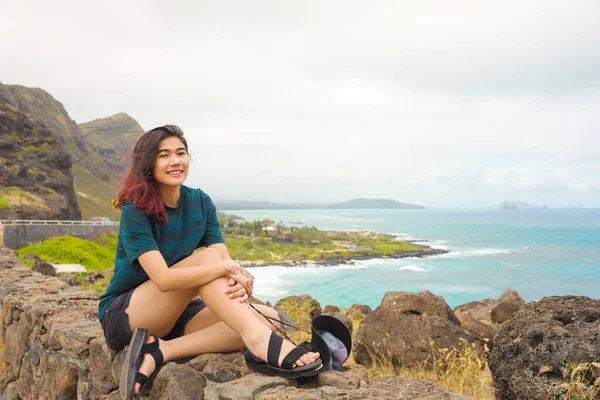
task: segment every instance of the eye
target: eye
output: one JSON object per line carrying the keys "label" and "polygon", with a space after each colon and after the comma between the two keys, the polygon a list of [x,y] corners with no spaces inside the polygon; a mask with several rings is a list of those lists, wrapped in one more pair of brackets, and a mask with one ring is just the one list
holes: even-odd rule
{"label": "eye", "polygon": [[160,153],[159,158],[164,158],[168,157],[168,155],[164,153],[162,154],[161,155]]}
{"label": "eye", "polygon": [[186,152],[182,151],[183,152],[179,152],[178,155],[183,156],[187,154]]}

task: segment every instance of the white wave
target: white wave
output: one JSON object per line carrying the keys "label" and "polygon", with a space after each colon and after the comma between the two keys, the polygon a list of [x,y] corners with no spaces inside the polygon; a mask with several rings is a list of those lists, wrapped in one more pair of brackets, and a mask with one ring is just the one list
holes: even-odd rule
{"label": "white wave", "polygon": [[410,265],[409,265],[402,267],[399,268],[400,271],[405,271],[422,272],[426,272],[428,271],[416,265],[412,264]]}
{"label": "white wave", "polygon": [[[480,256],[493,255],[508,254],[512,252],[507,249],[496,249],[490,248],[488,249],[464,250],[452,250],[448,253],[435,256],[435,257],[450,258],[473,257]],[[441,248],[441,246],[435,246]]]}
{"label": "white wave", "polygon": [[283,279],[282,275],[286,272],[284,267],[261,267],[259,268],[247,268],[255,276],[254,292],[256,296],[276,297],[285,295],[290,292],[284,288],[295,285],[293,281]]}

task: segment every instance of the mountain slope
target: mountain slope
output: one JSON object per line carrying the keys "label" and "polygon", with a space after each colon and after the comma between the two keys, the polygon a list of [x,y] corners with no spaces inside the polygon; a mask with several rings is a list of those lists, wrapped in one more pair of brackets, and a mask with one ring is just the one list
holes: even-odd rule
{"label": "mountain slope", "polygon": [[390,199],[371,199],[359,198],[340,203],[336,203],[329,206],[326,208],[341,209],[425,209],[425,207],[418,205],[414,205],[403,203]]}
{"label": "mountain slope", "polygon": [[82,135],[85,140],[103,159],[117,177],[122,176],[127,170],[129,163],[127,157],[133,146],[144,131],[137,121],[125,113],[120,113],[109,117],[95,120],[78,125]]}
{"label": "mountain slope", "polygon": [[54,219],[77,220],[81,218],[80,211],[73,188],[73,177],[71,173],[71,159],[65,152],[62,146],[47,128],[19,111],[4,98],[0,92],[0,219]]}
{"label": "mountain slope", "polygon": [[73,161],[72,169],[75,192],[84,220],[94,215],[104,215],[111,216],[113,212],[111,206],[110,201],[115,198],[118,185],[117,180],[107,164],[102,158],[84,139],[77,125],[69,116],[63,105],[42,89],[36,88],[28,88],[18,85],[4,85],[0,83],[0,96],[20,112],[35,122],[45,127],[63,147],[62,155],[67,154]]}

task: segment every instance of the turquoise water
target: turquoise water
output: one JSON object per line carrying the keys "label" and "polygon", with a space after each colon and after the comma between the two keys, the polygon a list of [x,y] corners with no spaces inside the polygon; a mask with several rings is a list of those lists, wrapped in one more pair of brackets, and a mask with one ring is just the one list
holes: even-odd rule
{"label": "turquoise water", "polygon": [[499,210],[429,209],[425,210],[281,210],[235,211],[228,212],[250,220],[268,218],[286,225],[299,221],[306,225],[333,230],[368,230],[393,234],[437,248],[449,250],[448,254],[423,259],[415,258],[358,261],[351,265],[319,267],[263,267],[250,269],[256,278],[255,287],[257,298],[273,301],[294,294],[309,293],[323,305],[330,304],[346,307],[354,303],[363,303],[376,308],[386,291],[417,291],[428,290],[443,297],[453,307],[473,300],[498,297],[506,288],[516,289],[528,302],[549,295],[574,294],[600,298],[600,209]]}

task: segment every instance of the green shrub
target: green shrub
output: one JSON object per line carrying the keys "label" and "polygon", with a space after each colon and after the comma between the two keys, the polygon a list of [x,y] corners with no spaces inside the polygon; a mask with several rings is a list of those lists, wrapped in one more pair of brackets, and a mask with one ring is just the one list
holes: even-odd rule
{"label": "green shrub", "polygon": [[69,236],[62,236],[49,239],[41,243],[35,244],[18,249],[18,254],[22,257],[32,253],[37,254],[42,260],[53,260],[59,263],[72,264],[80,264],[84,266],[89,270],[105,270],[113,267],[116,253],[116,249],[101,246],[96,243],[81,239]]}
{"label": "green shrub", "polygon": [[11,207],[10,206],[10,203],[7,201],[3,199],[0,199],[0,209],[7,208]]}
{"label": "green shrub", "polygon": [[254,243],[253,245],[252,241],[247,241],[245,242],[244,242],[243,246],[247,249],[253,249],[254,247]]}

